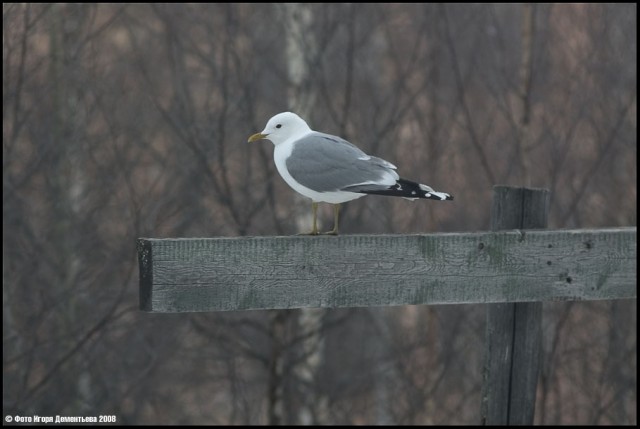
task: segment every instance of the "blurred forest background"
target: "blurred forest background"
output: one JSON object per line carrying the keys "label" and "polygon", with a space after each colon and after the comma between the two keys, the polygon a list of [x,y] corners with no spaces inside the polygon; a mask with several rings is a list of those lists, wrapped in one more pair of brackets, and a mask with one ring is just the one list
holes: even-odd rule
{"label": "blurred forest background", "polygon": [[[270,142],[247,143],[247,136],[261,130],[272,115],[285,110],[296,110],[315,129],[344,136],[365,150],[399,165],[404,175],[455,195],[455,201],[445,204],[370,196],[344,205],[341,233],[411,233],[488,230],[493,184],[544,187],[552,191],[549,228],[635,227],[637,216],[637,4],[464,4],[211,4],[207,5],[3,4],[3,410],[5,415],[116,415],[120,424],[258,424],[281,423],[369,424],[479,424],[485,307],[481,305],[417,306],[316,311],[260,311],[189,314],[148,314],[139,312],[136,238],[289,235],[309,226],[310,203],[294,194],[276,172]],[[637,309],[635,300],[549,303],[544,306],[544,348],[535,419],[536,424],[637,424]],[[326,230],[332,223],[330,206],[320,212]]]}

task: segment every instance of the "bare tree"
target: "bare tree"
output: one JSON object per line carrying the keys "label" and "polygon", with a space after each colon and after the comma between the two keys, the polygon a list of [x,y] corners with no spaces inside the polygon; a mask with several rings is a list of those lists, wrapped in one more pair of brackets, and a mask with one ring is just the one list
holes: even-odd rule
{"label": "bare tree", "polygon": [[[546,187],[552,190],[551,229],[635,225],[637,220],[637,99],[636,4],[488,5],[345,4],[74,5],[4,4],[3,9],[3,390],[5,415],[116,415],[120,424],[393,423],[477,424],[480,398],[483,308],[468,306],[405,307],[382,309],[344,309],[300,314],[292,311],[165,315],[144,314],[137,310],[136,237],[279,235],[299,232],[299,213],[309,214],[308,202],[293,210],[295,195],[276,174],[270,145],[245,143],[274,113],[293,108],[315,128],[341,135],[369,152],[394,162],[407,177],[423,180],[456,196],[447,206],[370,196],[344,205],[341,233],[405,233],[488,229],[491,185],[502,183]],[[536,424],[636,424],[636,301],[546,304],[544,352]]]}

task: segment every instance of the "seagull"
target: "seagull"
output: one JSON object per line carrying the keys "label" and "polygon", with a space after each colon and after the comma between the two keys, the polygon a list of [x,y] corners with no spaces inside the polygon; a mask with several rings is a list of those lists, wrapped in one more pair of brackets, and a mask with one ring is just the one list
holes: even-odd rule
{"label": "seagull", "polygon": [[334,228],[324,234],[337,235],[338,231],[340,204],[371,194],[401,197],[412,200],[419,199],[454,200],[450,194],[436,191],[429,186],[400,178],[396,171],[397,167],[388,161],[367,154],[351,143],[337,136],[313,131],[301,117],[291,112],[283,112],[272,117],[267,123],[264,130],[249,137],[247,142],[253,142],[263,139],[270,140],[274,145],[274,160],[278,172],[289,186],[312,201],[313,225],[308,235],[318,235],[317,220],[317,209],[320,202],[330,203],[334,205]]}

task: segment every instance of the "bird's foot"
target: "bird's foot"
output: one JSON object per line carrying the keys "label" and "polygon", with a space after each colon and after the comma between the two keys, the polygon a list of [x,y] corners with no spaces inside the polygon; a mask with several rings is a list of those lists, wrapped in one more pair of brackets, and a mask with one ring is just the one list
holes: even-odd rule
{"label": "bird's foot", "polygon": [[333,230],[322,233],[322,235],[338,235],[338,231],[335,227]]}
{"label": "bird's foot", "polygon": [[308,232],[302,233],[298,233],[295,235],[300,236],[311,235],[313,236],[320,235],[320,232],[316,229],[317,230],[312,230]]}

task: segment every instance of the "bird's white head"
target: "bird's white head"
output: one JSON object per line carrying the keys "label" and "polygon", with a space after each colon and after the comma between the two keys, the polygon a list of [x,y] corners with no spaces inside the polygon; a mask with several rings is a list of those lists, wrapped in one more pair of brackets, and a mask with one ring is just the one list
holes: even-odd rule
{"label": "bird's white head", "polygon": [[267,123],[263,131],[255,134],[249,137],[248,141],[251,142],[262,139],[267,139],[273,142],[274,146],[280,144],[292,138],[292,137],[296,138],[312,131],[306,122],[296,114],[291,112],[283,112],[272,117]]}

